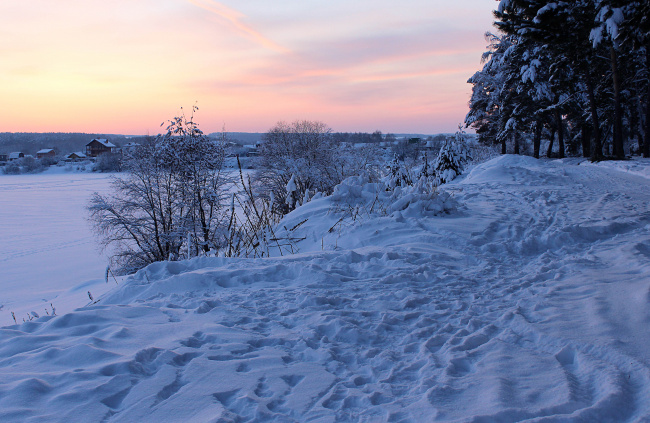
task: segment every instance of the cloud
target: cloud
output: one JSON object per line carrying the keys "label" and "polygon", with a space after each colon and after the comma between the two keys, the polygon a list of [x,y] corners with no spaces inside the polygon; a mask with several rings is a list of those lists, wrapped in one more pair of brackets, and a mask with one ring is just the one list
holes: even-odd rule
{"label": "cloud", "polygon": [[460,68],[458,69],[443,69],[437,70],[433,69],[416,72],[409,72],[387,73],[373,75],[363,76],[354,79],[354,82],[381,82],[402,79],[408,79],[444,75],[463,74],[463,75],[467,73],[467,69]]}
{"label": "cloud", "polygon": [[[203,88],[215,92],[256,89],[276,90],[285,89],[315,90],[323,86],[325,91],[349,88],[353,85],[374,82],[388,83],[398,80],[409,80],[434,77],[438,78],[449,74],[471,75],[478,65],[478,54],[462,44],[462,40],[467,38],[463,33],[452,33],[445,42],[431,42],[434,34],[422,31],[414,34],[402,34],[391,42],[384,34],[372,37],[348,38],[344,40],[324,40],[304,45],[291,54],[264,58],[258,61],[253,61],[239,68],[237,72],[226,75],[199,78],[191,82],[193,89]],[[461,75],[463,85],[467,78]]]}
{"label": "cloud", "polygon": [[314,66],[321,67],[333,66],[342,67],[357,66],[361,64],[374,64],[421,57],[453,55],[467,49],[467,41],[469,37],[467,31],[443,31],[430,27],[420,27],[397,31],[386,31],[369,35],[355,35],[339,39],[328,39],[303,47],[302,56]]}
{"label": "cloud", "polygon": [[288,53],[289,50],[266,37],[251,27],[242,22],[242,19],[246,17],[241,13],[213,0],[187,0],[192,4],[205,10],[210,12],[227,21],[232,25],[243,35],[268,49],[281,53]]}

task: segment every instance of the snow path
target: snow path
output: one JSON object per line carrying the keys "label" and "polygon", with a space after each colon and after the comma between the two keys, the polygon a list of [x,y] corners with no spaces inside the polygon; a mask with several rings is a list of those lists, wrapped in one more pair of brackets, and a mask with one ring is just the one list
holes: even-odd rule
{"label": "snow path", "polygon": [[[650,417],[650,196],[648,179],[614,169],[506,155],[475,168],[467,177],[446,187],[462,206],[460,212],[439,218],[375,217],[321,239],[315,227],[329,228],[339,217],[327,214],[329,199],[316,200],[287,217],[288,227],[308,216],[311,221],[300,228],[307,239],[300,254],[268,259],[196,259],[184,262],[154,264],[102,298],[101,303],[64,315],[0,329],[0,421],[366,421],[647,421]],[[321,251],[321,244],[339,249]]]}

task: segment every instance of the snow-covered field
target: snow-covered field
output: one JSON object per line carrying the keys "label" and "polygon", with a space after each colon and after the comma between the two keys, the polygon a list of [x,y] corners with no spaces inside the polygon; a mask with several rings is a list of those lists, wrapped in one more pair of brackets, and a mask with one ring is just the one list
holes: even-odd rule
{"label": "snow-covered field", "polygon": [[336,203],[332,197],[314,200],[288,216],[281,226],[296,228],[292,236],[303,237],[298,254],[265,259],[198,258],[190,261],[152,264],[104,295],[97,305],[0,329],[0,421],[176,421],[180,422],[249,421],[526,421],[547,422],[650,421],[650,182],[647,161],[593,165],[576,160],[540,161],[527,157],[503,156],[474,168],[468,175],[441,188],[450,195],[450,213],[437,214],[440,203],[417,197],[406,210],[383,214],[348,206],[371,191],[350,188]]}
{"label": "snow-covered field", "polygon": [[85,207],[93,191],[105,192],[109,189],[110,176],[106,174],[64,172],[57,168],[51,168],[52,172],[21,175],[0,175],[0,285],[2,289],[0,296],[0,325],[12,324],[11,310],[21,322],[28,312],[33,311],[43,315],[52,302],[58,312],[70,311],[85,304],[88,290],[99,293],[105,289],[104,274],[108,259],[100,253],[87,221]]}

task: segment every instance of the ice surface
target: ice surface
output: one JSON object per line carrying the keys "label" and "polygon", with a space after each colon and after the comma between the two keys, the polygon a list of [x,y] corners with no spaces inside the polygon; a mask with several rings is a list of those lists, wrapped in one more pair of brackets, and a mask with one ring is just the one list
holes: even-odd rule
{"label": "ice surface", "polygon": [[[573,159],[552,161],[505,155],[474,168],[470,173],[439,189],[453,199],[453,206],[435,213],[428,211],[435,198],[413,196],[405,208],[372,191],[372,185],[351,181],[334,196],[315,199],[291,213],[280,225],[302,239],[299,253],[263,259],[198,258],[181,262],[151,264],[102,297],[99,303],[56,317],[43,316],[31,322],[0,328],[0,421],[212,421],[647,421],[650,417],[650,194],[646,160],[597,166]],[[387,207],[368,208],[379,197]]]}
{"label": "ice surface", "polygon": [[100,253],[86,220],[85,207],[93,191],[104,192],[108,189],[110,178],[107,174],[51,172],[34,175],[0,175],[0,284],[2,288],[0,299],[0,324],[13,322],[9,311],[14,311],[20,322],[32,309],[42,315],[52,302],[59,312],[69,311],[82,305],[88,288],[97,294],[106,289],[103,277],[108,259]]}

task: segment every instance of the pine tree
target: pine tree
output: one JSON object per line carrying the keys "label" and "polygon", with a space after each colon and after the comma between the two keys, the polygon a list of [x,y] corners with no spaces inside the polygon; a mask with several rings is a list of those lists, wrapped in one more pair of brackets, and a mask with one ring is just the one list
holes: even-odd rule
{"label": "pine tree", "polygon": [[459,131],[454,138],[448,138],[444,143],[433,165],[434,173],[434,185],[438,186],[451,181],[461,174],[468,159],[467,151],[463,137],[463,134]]}

